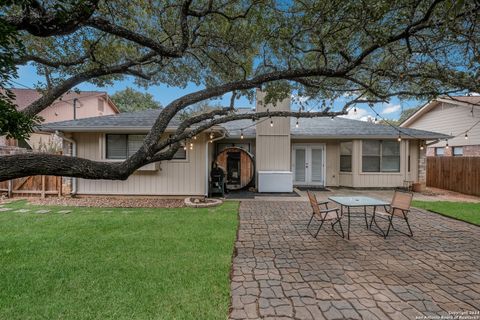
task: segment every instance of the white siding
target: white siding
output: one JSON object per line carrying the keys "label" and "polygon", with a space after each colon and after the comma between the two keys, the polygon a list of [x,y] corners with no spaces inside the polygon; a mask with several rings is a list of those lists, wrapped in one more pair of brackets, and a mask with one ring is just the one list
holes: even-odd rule
{"label": "white siding", "polygon": [[[199,137],[194,143],[194,150],[187,150],[187,160],[180,160],[162,161],[159,166],[160,170],[151,172],[147,171],[137,171],[125,181],[95,180],[78,179],[78,194],[140,195],[203,195],[206,191],[206,158],[206,141],[205,137]],[[77,156],[93,160],[104,161],[103,152],[103,135],[96,133],[81,133],[73,136],[77,143]]]}
{"label": "white siding", "polygon": [[[445,103],[441,103],[425,114],[421,116],[407,127],[441,133],[449,135],[461,135],[448,141],[450,146],[479,145],[480,143],[480,125],[475,126],[468,134],[469,138],[468,140],[464,139],[464,132],[480,120],[480,107],[473,107],[473,115],[472,112],[472,107]],[[431,146],[445,146],[445,140]]]}
{"label": "white siding", "polygon": [[[265,119],[265,121],[258,121],[256,128],[256,171],[270,170],[291,171],[290,158],[291,151],[290,132],[290,119],[274,117],[272,120],[274,124],[272,128],[270,124],[270,119]],[[263,104],[264,93],[257,89],[257,105],[256,110],[259,112],[264,112],[268,109],[271,111],[290,111],[290,99],[288,98],[280,102],[275,106]]]}
{"label": "white siding", "polygon": [[340,151],[338,142],[327,142],[326,145],[326,186],[339,186],[340,161]]}
{"label": "white siding", "polygon": [[[402,140],[400,150],[400,172],[396,173],[362,173],[362,140],[353,140],[352,163],[352,173],[340,172],[340,140],[297,139],[291,142],[304,144],[313,143],[326,143],[326,185],[331,187],[340,186],[360,188],[387,188],[403,186],[404,180],[418,181],[418,141]],[[410,173],[408,173],[408,165],[407,161],[408,157],[407,150],[410,149],[411,162]]]}
{"label": "white siding", "polygon": [[[404,139],[400,144],[400,172],[396,173],[382,173],[384,172],[374,173],[369,172],[367,173],[362,172],[362,140],[355,140],[353,146],[352,169],[353,178],[351,187],[362,188],[375,188],[382,187],[384,188],[399,187],[403,186],[404,181],[408,179],[406,163],[407,155],[407,146],[408,142]],[[416,166],[417,164],[412,163],[411,166]]]}
{"label": "white siding", "polygon": [[257,171],[269,170],[290,171],[290,152],[291,154],[290,140],[290,136],[262,136],[257,138],[256,161],[256,167]]}

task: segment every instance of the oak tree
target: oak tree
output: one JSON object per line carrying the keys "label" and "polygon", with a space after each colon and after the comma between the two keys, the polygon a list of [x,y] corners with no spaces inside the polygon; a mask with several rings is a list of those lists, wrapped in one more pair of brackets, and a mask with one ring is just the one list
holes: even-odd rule
{"label": "oak tree", "polygon": [[[15,57],[15,65],[31,63],[48,79],[39,99],[22,111],[27,117],[39,113],[67,91],[86,81],[102,87],[127,77],[134,77],[137,84],[147,87],[160,84],[183,87],[190,83],[198,84],[199,90],[179,97],[164,107],[140,149],[122,163],[105,163],[85,159],[54,155],[24,154],[0,157],[0,180],[38,174],[60,175],[96,179],[125,179],[137,169],[148,163],[171,158],[183,140],[219,124],[239,119],[257,119],[270,116],[317,117],[343,115],[355,104],[386,102],[392,97],[404,99],[427,99],[438,95],[479,90],[479,16],[480,5],[479,1],[445,0],[282,1],[266,0],[175,0],[139,1],[62,0],[52,1],[25,0],[6,2],[1,11],[1,19],[20,34],[25,53]],[[283,112],[272,110],[261,113],[235,113],[235,99],[241,96],[251,97],[258,86],[267,92],[267,102],[274,102],[294,92],[315,101],[345,100],[343,108],[334,110],[328,102],[314,112],[300,111]],[[231,106],[185,117],[173,137],[165,139],[161,137],[171,119],[191,105],[231,93]]]}

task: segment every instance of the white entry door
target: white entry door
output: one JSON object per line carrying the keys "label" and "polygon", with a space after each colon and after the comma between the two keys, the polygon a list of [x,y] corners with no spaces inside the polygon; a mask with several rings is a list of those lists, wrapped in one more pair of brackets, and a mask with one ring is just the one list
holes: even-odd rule
{"label": "white entry door", "polygon": [[293,145],[292,160],[292,169],[294,176],[294,185],[325,185],[325,144],[303,144],[301,145]]}

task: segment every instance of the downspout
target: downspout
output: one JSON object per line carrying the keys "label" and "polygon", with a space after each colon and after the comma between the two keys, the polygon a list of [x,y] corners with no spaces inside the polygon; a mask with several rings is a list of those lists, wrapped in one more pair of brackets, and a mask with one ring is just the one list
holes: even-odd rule
{"label": "downspout", "polygon": [[223,132],[221,136],[207,141],[205,145],[205,161],[206,165],[205,169],[206,169],[205,175],[206,173],[205,180],[205,197],[208,197],[209,181],[209,162],[208,155],[209,157],[208,150],[208,144],[225,138],[226,136],[225,132]]}
{"label": "downspout", "polygon": [[[74,139],[65,137],[63,133],[58,131],[56,131],[55,134],[64,140],[72,144],[72,157],[76,157],[77,155],[77,145],[75,140]],[[78,178],[74,177],[72,179],[72,185],[71,196],[75,196],[77,193],[77,179]]]}

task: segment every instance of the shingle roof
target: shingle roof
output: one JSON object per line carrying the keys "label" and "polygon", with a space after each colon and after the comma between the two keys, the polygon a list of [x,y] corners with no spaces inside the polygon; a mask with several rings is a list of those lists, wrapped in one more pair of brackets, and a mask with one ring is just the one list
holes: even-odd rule
{"label": "shingle roof", "polygon": [[[323,117],[321,118],[303,118],[299,119],[299,128],[295,126],[296,118],[291,118],[291,134],[292,138],[350,138],[358,137],[362,138],[378,138],[397,137],[400,129],[403,138],[434,139],[447,139],[449,136],[443,134],[420,130],[407,128],[398,128],[390,126],[343,118],[338,118],[332,119]],[[99,131],[97,132],[118,131],[132,131],[136,130],[141,131],[150,129],[154,123],[159,114],[161,109],[149,110],[96,117],[45,124],[41,126],[40,130],[45,131],[86,132]],[[251,120],[238,120],[222,124],[222,125],[232,137],[240,136],[240,129],[244,128],[243,133],[245,137],[254,137],[256,132],[255,126]],[[178,126],[182,120],[176,117],[169,123],[168,128],[172,129]]]}
{"label": "shingle roof", "polygon": [[325,138],[348,137],[380,138],[385,137],[398,137],[400,130],[402,138],[435,139],[444,139],[449,137],[443,134],[421,130],[406,128],[400,128],[392,126],[338,117],[333,119],[324,117],[322,118],[307,118],[299,119],[299,128],[295,126],[296,119],[291,119],[291,133],[292,137],[320,137]]}
{"label": "shingle roof", "polygon": [[[128,112],[111,115],[102,116],[80,119],[43,124],[39,129],[43,131],[63,131],[70,132],[99,131],[97,132],[107,131],[112,129],[117,130],[128,129],[149,130],[153,125],[161,110],[162,109],[151,109],[135,112]],[[181,123],[177,116],[170,123],[168,127],[172,128],[177,126]]]}

